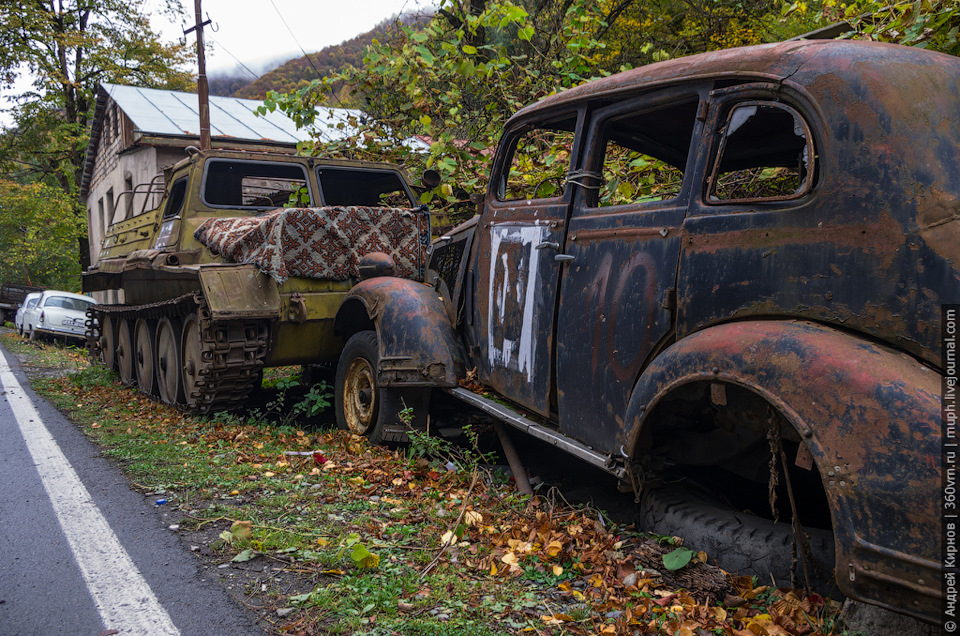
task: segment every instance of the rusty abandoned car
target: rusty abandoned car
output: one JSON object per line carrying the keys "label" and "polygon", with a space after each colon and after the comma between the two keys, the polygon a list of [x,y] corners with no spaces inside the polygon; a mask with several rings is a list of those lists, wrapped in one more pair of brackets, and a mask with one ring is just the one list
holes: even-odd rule
{"label": "rusty abandoned car", "polygon": [[277,153],[211,150],[199,151],[170,168],[151,184],[144,184],[127,195],[161,193],[160,206],[148,211],[146,195],[139,214],[110,226],[100,251],[98,263],[83,274],[83,291],[122,291],[121,303],[96,305],[91,309],[86,336],[92,357],[117,370],[122,381],[166,402],[198,413],[242,405],[260,381],[264,366],[335,363],[343,344],[332,328],[339,303],[363,269],[362,256],[371,251],[391,254],[398,274],[421,280],[430,230],[429,214],[415,207],[413,189],[405,174],[392,164],[309,158]]}
{"label": "rusty abandoned car", "polygon": [[[337,315],[336,328],[348,341],[339,365],[337,404],[341,424],[378,440],[397,435],[399,399],[418,412],[442,400],[459,399],[617,476],[637,493],[644,522],[662,534],[677,533],[730,569],[753,571],[787,585],[795,548],[798,577],[836,586],[844,595],[934,622],[940,609],[939,545],[941,307],[960,298],[960,59],[916,49],[862,42],[788,42],[715,52],[653,64],[566,90],[519,111],[506,125],[479,215],[434,242],[426,283],[377,276],[352,288]],[[460,387],[467,376],[496,396],[495,400]]]}

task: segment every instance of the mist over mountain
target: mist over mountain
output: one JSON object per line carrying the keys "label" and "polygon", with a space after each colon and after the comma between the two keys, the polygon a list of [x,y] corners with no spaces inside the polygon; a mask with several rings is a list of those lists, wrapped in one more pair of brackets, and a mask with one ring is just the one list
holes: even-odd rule
{"label": "mist over mountain", "polygon": [[210,95],[231,96],[250,99],[263,99],[268,91],[289,92],[308,84],[312,80],[331,75],[349,65],[362,66],[365,50],[374,40],[387,41],[399,28],[399,24],[412,25],[424,20],[423,16],[411,14],[386,19],[371,30],[336,45],[326,47],[317,52],[296,58],[277,64],[255,80],[248,71],[238,67],[231,71],[222,71],[208,75]]}

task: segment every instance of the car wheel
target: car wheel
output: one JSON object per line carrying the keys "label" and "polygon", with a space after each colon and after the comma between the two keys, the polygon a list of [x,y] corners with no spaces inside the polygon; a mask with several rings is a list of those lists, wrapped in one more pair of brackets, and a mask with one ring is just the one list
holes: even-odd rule
{"label": "car wheel", "polygon": [[[761,584],[771,584],[771,576],[778,587],[791,585],[793,529],[789,521],[775,522],[750,513],[738,510],[694,486],[672,485],[644,490],[639,510],[638,527],[655,534],[683,537],[685,547],[706,551],[709,561],[730,572],[756,575]],[[816,566],[811,573],[813,591],[829,596],[842,598],[834,581],[834,538],[831,530],[804,528]],[[798,561],[798,586],[803,587],[803,569]]]}
{"label": "car wheel", "polygon": [[31,328],[28,335],[28,339],[31,341],[36,341],[38,337],[38,335],[35,328]]}
{"label": "car wheel", "polygon": [[377,386],[376,375],[379,360],[377,334],[372,331],[364,331],[355,334],[348,340],[341,354],[338,365],[335,383],[335,406],[337,422],[341,428],[358,435],[364,435],[373,443],[379,443],[383,436],[384,419],[381,415],[383,391]]}

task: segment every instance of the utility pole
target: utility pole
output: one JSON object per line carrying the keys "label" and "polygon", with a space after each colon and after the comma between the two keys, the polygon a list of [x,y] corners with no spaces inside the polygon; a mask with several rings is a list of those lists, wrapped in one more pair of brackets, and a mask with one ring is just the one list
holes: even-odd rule
{"label": "utility pole", "polygon": [[203,27],[211,23],[211,20],[202,21],[201,0],[195,0],[195,26],[185,30],[184,35],[196,30],[197,34],[197,49],[199,73],[198,78],[198,88],[200,131],[200,150],[207,150],[211,149],[209,112],[209,92],[205,69],[204,45],[203,36]]}

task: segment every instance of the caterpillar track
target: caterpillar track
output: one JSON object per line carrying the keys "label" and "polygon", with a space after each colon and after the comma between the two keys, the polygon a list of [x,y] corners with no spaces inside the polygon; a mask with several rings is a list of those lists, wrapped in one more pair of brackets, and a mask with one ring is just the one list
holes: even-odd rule
{"label": "caterpillar track", "polygon": [[119,371],[122,381],[129,385],[136,384],[142,392],[192,412],[203,413],[232,408],[242,403],[259,384],[268,348],[270,323],[262,319],[212,320],[202,293],[194,292],[170,300],[144,305],[95,305],[88,310],[86,344],[91,358]]}

